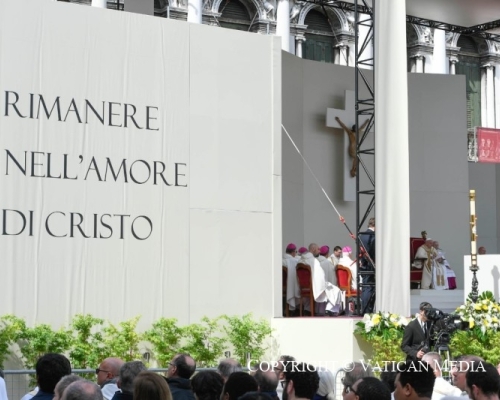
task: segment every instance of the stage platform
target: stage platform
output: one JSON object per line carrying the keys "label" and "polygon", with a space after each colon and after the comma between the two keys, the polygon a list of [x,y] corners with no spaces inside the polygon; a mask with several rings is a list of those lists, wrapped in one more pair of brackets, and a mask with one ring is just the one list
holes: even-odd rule
{"label": "stage platform", "polygon": [[[315,364],[327,362],[331,364],[332,370],[336,370],[340,366],[353,360],[369,360],[371,356],[371,348],[367,343],[353,335],[356,323],[361,320],[361,317],[297,317],[293,318],[274,318],[271,323],[274,330],[270,357],[278,357],[283,354],[292,355],[301,360]],[[415,315],[422,301],[430,302],[434,307],[446,313],[453,313],[457,307],[463,304],[464,290],[439,291],[435,290],[411,290],[411,316]]]}
{"label": "stage platform", "polygon": [[411,291],[410,306],[412,315],[418,312],[419,304],[424,301],[431,303],[433,307],[441,310],[446,313],[453,313],[457,307],[463,304],[464,300],[464,290],[423,290],[415,289]]}
{"label": "stage platform", "polygon": [[361,321],[360,317],[353,318],[349,317],[297,317],[293,318],[274,318],[271,323],[273,330],[273,340],[270,357],[278,357],[284,354],[293,356],[297,359],[316,365],[321,365],[333,371],[354,360],[366,359],[370,357],[370,347],[367,343],[353,335],[356,322]]}

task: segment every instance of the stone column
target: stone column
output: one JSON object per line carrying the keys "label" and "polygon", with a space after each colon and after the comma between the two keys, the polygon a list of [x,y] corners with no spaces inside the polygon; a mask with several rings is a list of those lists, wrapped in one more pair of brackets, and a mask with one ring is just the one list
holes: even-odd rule
{"label": "stone column", "polygon": [[202,19],[203,1],[201,0],[188,0],[188,10],[187,21],[193,23],[200,24],[202,23]]}
{"label": "stone column", "polygon": [[107,8],[107,0],[92,0],[91,6],[94,7],[103,8]]}
{"label": "stone column", "polygon": [[458,61],[458,59],[459,58],[451,56],[453,57],[450,57],[450,74],[455,75],[456,73],[456,65]]}
{"label": "stone column", "polygon": [[305,41],[306,40],[304,35],[296,35],[296,46],[295,53],[297,57],[303,58],[303,44]]}
{"label": "stone column", "polygon": [[411,73],[415,73],[416,71],[416,64],[414,56],[410,56],[409,59],[410,67],[410,71]]}
{"label": "stone column", "polygon": [[495,87],[494,85],[495,97],[495,104],[496,128],[500,128],[500,64],[496,64],[495,67],[494,79]]}
{"label": "stone column", "polygon": [[344,43],[340,43],[335,46],[336,50],[336,56],[335,63],[341,65],[348,65],[348,58],[347,60],[348,54],[348,46]]}
{"label": "stone column", "polygon": [[277,6],[276,19],[277,23],[276,28],[276,35],[281,36],[282,42],[282,50],[290,52],[290,5],[289,0],[278,0]]}
{"label": "stone column", "polygon": [[495,127],[495,110],[494,87],[494,69],[493,65],[489,64],[485,66],[486,74],[486,102],[487,110],[486,108],[487,120],[487,126],[491,128]]}
{"label": "stone column", "polygon": [[439,29],[434,29],[434,39],[433,60],[432,65],[433,63],[432,73],[445,74],[447,73],[446,44],[446,31]]}
{"label": "stone column", "polygon": [[424,56],[420,54],[418,54],[414,57],[415,61],[415,72],[418,73],[423,73],[424,71]]}
{"label": "stone column", "polygon": [[481,68],[481,126],[486,127],[487,127],[487,116],[486,112],[487,108],[486,83],[486,71],[483,65]]}

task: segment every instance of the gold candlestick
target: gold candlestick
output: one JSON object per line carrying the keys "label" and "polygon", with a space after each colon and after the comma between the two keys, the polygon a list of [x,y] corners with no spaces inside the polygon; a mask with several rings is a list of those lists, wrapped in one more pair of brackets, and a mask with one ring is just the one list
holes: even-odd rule
{"label": "gold candlestick", "polygon": [[479,268],[477,264],[477,231],[476,222],[477,222],[475,206],[476,198],[475,190],[470,190],[469,194],[470,206],[470,229],[471,251],[471,264],[470,269],[473,273],[472,284],[471,297],[473,302],[476,302],[478,298],[478,282],[476,274]]}

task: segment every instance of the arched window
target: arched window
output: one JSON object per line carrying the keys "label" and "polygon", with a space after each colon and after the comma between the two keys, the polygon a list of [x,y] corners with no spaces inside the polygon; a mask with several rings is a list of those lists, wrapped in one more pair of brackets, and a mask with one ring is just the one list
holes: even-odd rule
{"label": "arched window", "polygon": [[250,29],[251,19],[249,11],[245,5],[238,0],[223,0],[220,4],[219,9],[219,13],[221,13],[221,17],[219,18],[219,22],[221,26],[226,28],[247,31]]}
{"label": "arched window", "polygon": [[481,82],[480,59],[478,50],[478,46],[474,39],[470,37],[461,35],[458,40],[457,45],[460,48],[458,56],[458,62],[456,65],[456,73],[466,75],[467,110],[467,127],[470,128],[481,125]]}
{"label": "arched window", "polygon": [[336,41],[329,20],[322,12],[313,9],[307,13],[304,23],[307,27],[305,35],[306,36],[304,58],[312,60],[333,63],[334,61],[334,54],[333,47]]}

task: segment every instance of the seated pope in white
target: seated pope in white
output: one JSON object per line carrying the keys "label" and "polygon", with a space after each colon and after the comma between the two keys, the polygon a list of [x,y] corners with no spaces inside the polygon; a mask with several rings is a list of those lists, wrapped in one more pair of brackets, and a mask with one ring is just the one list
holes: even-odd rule
{"label": "seated pope in white", "polygon": [[420,246],[415,255],[415,267],[420,268],[423,270],[421,285],[421,289],[432,289],[441,290],[448,289],[448,283],[443,265],[437,261],[443,261],[434,247],[433,248],[434,242],[431,238],[427,238],[424,245]]}

